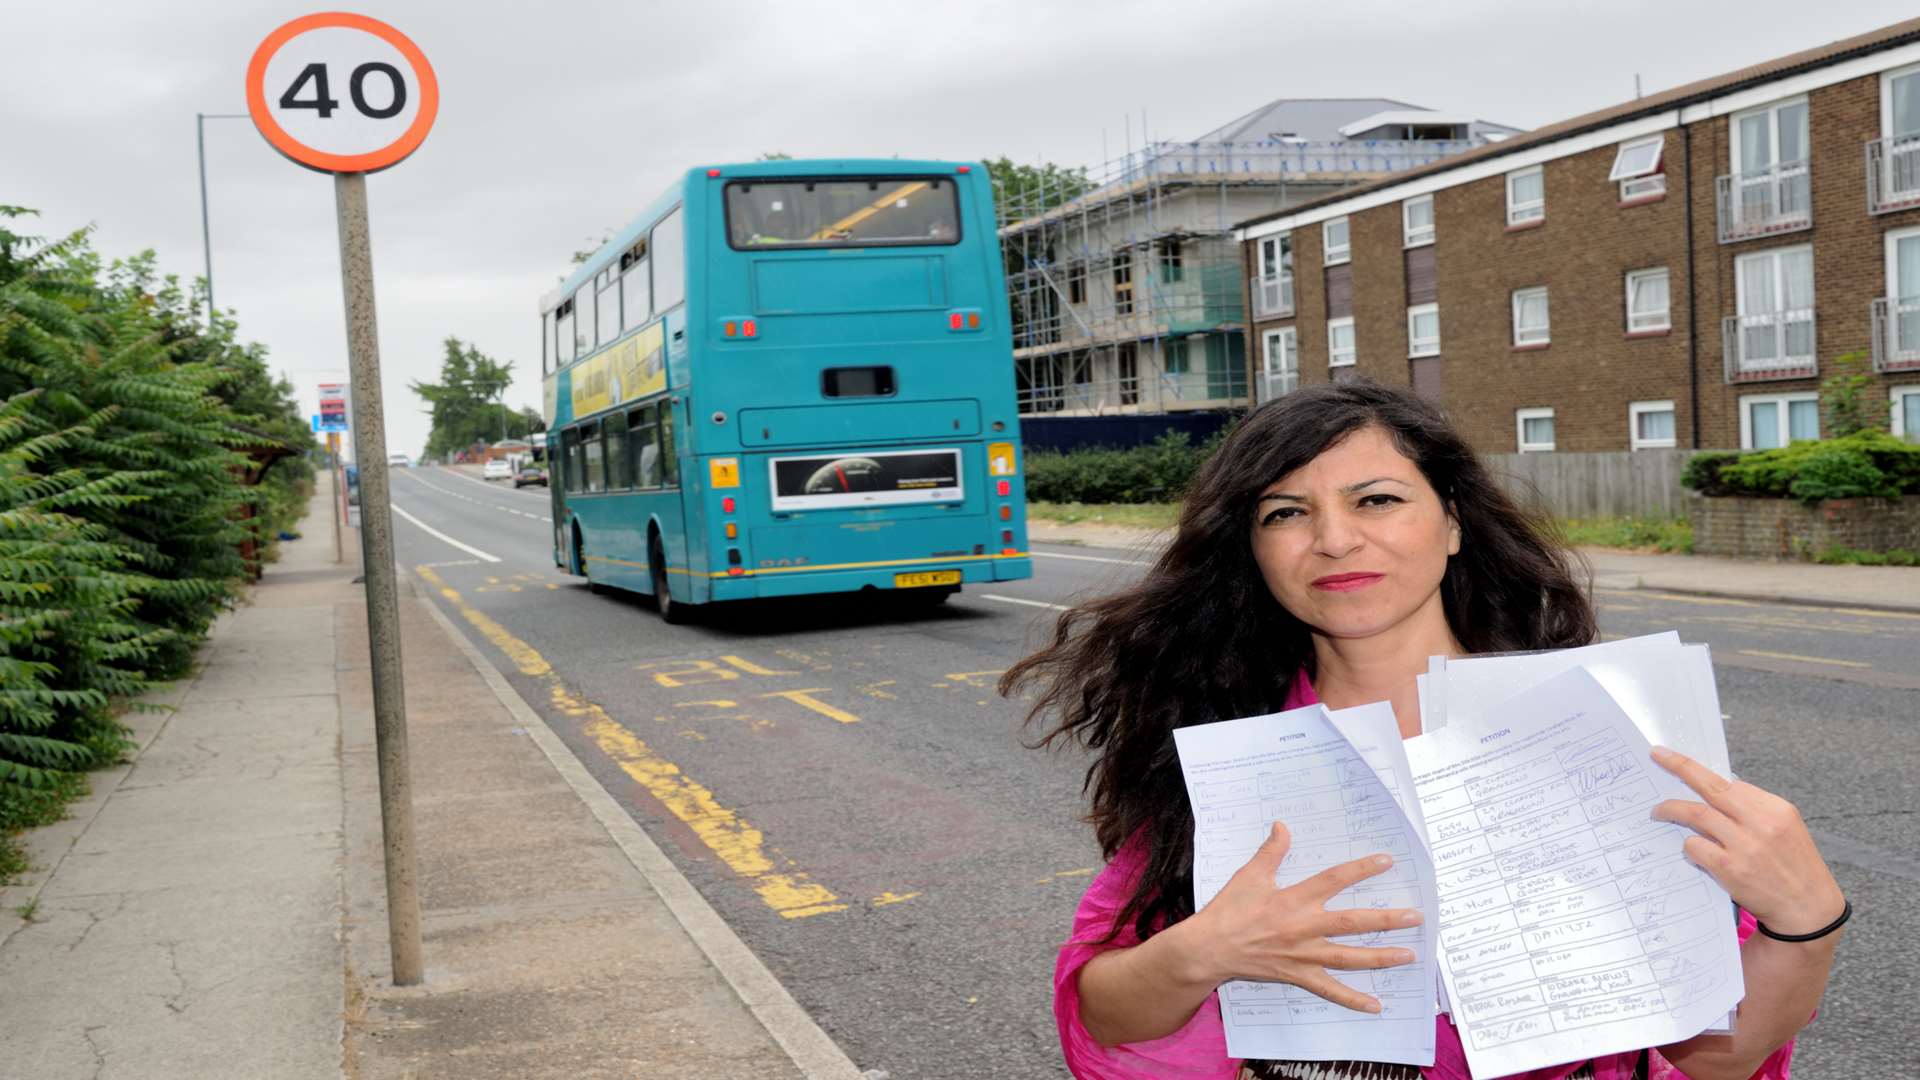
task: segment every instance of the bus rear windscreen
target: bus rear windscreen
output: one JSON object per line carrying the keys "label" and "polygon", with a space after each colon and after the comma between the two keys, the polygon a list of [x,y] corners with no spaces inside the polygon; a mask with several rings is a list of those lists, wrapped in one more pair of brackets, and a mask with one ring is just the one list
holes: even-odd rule
{"label": "bus rear windscreen", "polygon": [[736,181],[726,185],[725,194],[730,244],[738,250],[802,247],[850,247],[955,244],[960,236],[957,191],[950,177],[894,177],[877,179]]}

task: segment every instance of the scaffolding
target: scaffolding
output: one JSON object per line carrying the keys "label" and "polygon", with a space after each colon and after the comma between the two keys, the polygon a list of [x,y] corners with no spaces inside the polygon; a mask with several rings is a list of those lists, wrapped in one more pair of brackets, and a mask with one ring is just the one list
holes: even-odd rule
{"label": "scaffolding", "polygon": [[1087,171],[1050,171],[1038,185],[996,193],[1014,334],[1016,381],[1020,413],[1090,415],[1226,408],[1248,405],[1245,276],[1240,248],[1231,235],[1235,224],[1393,173],[1425,165],[1484,142],[1475,140],[1156,142]]}

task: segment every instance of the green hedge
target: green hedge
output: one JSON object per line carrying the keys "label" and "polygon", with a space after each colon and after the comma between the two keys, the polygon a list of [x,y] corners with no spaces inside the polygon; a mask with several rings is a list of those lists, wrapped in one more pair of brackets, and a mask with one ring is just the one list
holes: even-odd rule
{"label": "green hedge", "polygon": [[[13,233],[7,225],[28,212],[0,205],[0,850],[12,831],[57,817],[64,798],[82,787],[80,772],[114,761],[127,745],[116,714],[140,691],[188,672],[196,646],[221,610],[233,603],[244,570],[236,545],[248,538],[267,543],[292,521],[292,495],[310,483],[311,469],[300,456],[275,466],[263,487],[241,486],[250,461],[240,450],[271,441],[303,452],[314,445],[286,385],[272,380],[259,347],[236,345],[230,319],[206,331],[198,305],[173,280],[156,275],[151,254],[105,266],[88,248],[84,230],[52,244]],[[259,516],[237,516],[250,503]]]}
{"label": "green hedge", "polygon": [[1792,497],[1811,503],[1827,499],[1897,496],[1920,493],[1920,445],[1908,443],[1883,431],[1867,430],[1830,440],[1796,442],[1784,448],[1739,452],[1714,451],[1697,454],[1690,458],[1681,478],[1683,485],[1710,496]]}
{"label": "green hedge", "polygon": [[1177,501],[1200,466],[1224,440],[1228,429],[1223,429],[1196,447],[1187,435],[1170,430],[1150,444],[1126,449],[1088,448],[1069,452],[1031,451],[1026,456],[1026,491],[1028,500],[1057,503],[1141,503]]}

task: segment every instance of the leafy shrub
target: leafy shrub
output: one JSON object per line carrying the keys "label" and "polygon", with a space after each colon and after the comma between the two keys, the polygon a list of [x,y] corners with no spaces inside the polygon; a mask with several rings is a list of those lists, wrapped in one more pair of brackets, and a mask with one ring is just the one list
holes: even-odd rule
{"label": "leafy shrub", "polygon": [[1797,498],[1810,503],[1828,499],[1868,497],[1896,497],[1903,494],[1920,494],[1920,446],[1870,428],[1834,440],[1797,442],[1783,448],[1736,453],[1712,452],[1693,455],[1682,474],[1682,484],[1706,495],[1735,495]]}
{"label": "leafy shrub", "polygon": [[[280,482],[285,491],[242,486],[250,461],[237,448],[275,441],[300,450],[312,445],[287,386],[268,377],[260,349],[234,345],[230,319],[207,331],[175,280],[156,277],[151,254],[104,268],[87,247],[85,231],[50,244],[14,234],[6,224],[26,211],[0,205],[0,848],[13,829],[47,820],[66,796],[83,786],[79,772],[117,759],[127,745],[115,711],[153,683],[183,675],[213,618],[233,601],[243,569],[236,545],[244,539],[271,540],[292,510],[286,495],[311,480],[303,462],[295,461]],[[250,504],[265,511],[259,517],[237,517]]]}
{"label": "leafy shrub", "polygon": [[1032,451],[1026,456],[1026,483],[1028,500],[1059,503],[1140,503],[1177,501],[1200,467],[1225,439],[1230,427],[1221,430],[1196,447],[1186,434],[1169,430],[1152,443],[1127,449],[1089,448],[1068,452]]}

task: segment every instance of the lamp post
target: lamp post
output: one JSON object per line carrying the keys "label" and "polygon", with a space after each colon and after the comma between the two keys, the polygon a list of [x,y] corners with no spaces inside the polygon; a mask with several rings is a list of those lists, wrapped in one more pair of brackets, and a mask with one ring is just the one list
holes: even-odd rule
{"label": "lamp post", "polygon": [[208,325],[210,334],[215,328],[215,314],[208,206],[208,195],[205,153],[204,122],[208,119],[250,119],[250,115],[241,113],[216,114],[196,113],[200,192],[203,233],[203,246],[208,296]]}

